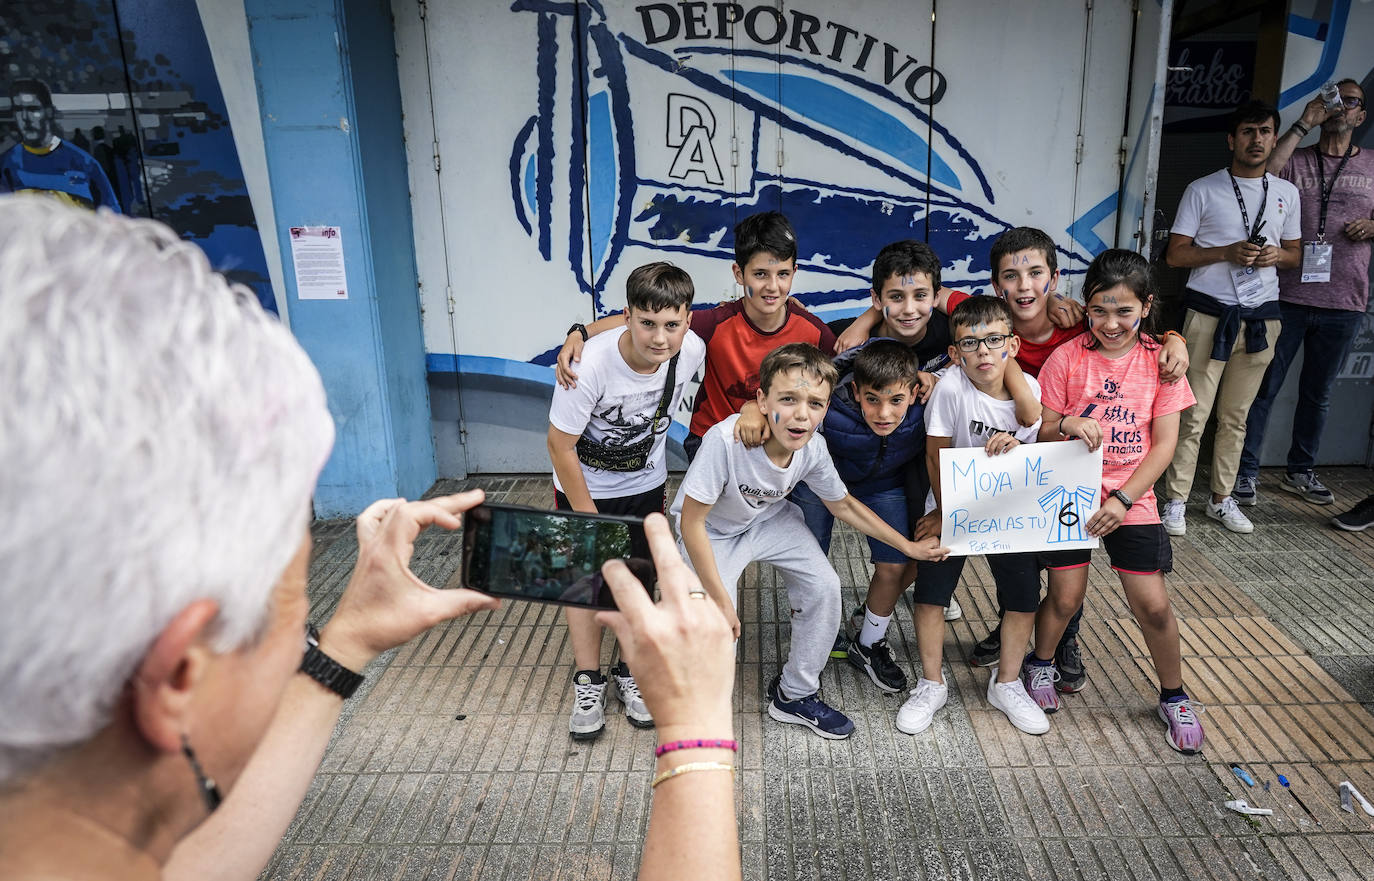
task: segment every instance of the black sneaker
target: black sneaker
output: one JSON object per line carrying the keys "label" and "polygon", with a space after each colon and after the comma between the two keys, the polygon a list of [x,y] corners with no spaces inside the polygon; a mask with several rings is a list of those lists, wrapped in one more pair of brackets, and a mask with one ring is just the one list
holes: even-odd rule
{"label": "black sneaker", "polygon": [[900,667],[893,661],[886,639],[880,639],[871,646],[863,647],[856,639],[849,645],[847,656],[850,664],[865,672],[875,685],[887,693],[898,693],[907,689],[907,677]]}
{"label": "black sneaker", "polygon": [[1060,643],[1056,651],[1055,664],[1059,673],[1059,680],[1054,684],[1058,691],[1066,693],[1077,693],[1085,687],[1087,678],[1077,640],[1075,636]]}
{"label": "black sneaker", "polygon": [[1351,532],[1358,532],[1363,531],[1374,524],[1374,496],[1368,496],[1349,511],[1335,516],[1330,519],[1331,524],[1340,529]]}
{"label": "black sneaker", "polygon": [[984,639],[975,644],[969,659],[971,665],[978,667],[987,667],[997,664],[1000,659],[1000,627],[993,629]]}
{"label": "black sneaker", "polygon": [[828,657],[835,659],[845,659],[849,657],[849,648],[850,640],[845,632],[842,630],[837,634]]}

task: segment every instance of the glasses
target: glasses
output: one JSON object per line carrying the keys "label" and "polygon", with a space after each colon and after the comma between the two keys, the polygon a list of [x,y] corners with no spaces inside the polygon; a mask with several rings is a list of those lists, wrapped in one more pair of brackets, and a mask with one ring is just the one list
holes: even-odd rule
{"label": "glasses", "polygon": [[955,343],[960,351],[970,353],[976,352],[981,344],[985,344],[989,350],[1001,349],[1006,345],[1007,335],[997,334],[992,334],[982,338],[970,337],[961,338]]}
{"label": "glasses", "polygon": [[1343,96],[1342,99],[1344,106],[1352,109],[1364,107],[1364,100],[1356,96]]}

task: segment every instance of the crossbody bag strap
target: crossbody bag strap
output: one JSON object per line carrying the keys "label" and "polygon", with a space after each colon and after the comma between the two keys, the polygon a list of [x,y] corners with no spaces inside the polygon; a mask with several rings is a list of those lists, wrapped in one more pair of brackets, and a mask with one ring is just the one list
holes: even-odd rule
{"label": "crossbody bag strap", "polygon": [[676,369],[681,352],[673,356],[669,363],[666,379],[662,395],[650,426],[651,432],[655,434],[660,433],[657,427],[659,423],[667,414],[675,389]]}

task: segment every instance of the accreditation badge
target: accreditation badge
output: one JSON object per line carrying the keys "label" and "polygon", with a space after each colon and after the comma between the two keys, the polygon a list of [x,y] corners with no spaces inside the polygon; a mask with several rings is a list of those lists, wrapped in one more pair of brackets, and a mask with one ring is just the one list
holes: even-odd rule
{"label": "accreditation badge", "polygon": [[1230,269],[1231,277],[1240,305],[1247,306],[1260,302],[1264,299],[1264,282],[1258,270],[1252,266],[1241,266],[1232,264]]}
{"label": "accreditation badge", "polygon": [[1331,264],[1333,247],[1331,243],[1323,242],[1303,242],[1301,273],[1301,283],[1307,283],[1311,282],[1320,283],[1330,282],[1331,274]]}

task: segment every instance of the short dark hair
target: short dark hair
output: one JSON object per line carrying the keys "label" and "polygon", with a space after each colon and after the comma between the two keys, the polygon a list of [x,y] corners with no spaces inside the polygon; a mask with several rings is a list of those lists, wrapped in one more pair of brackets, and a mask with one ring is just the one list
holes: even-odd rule
{"label": "short dark hair", "polygon": [[1251,123],[1261,123],[1272,119],[1274,131],[1278,132],[1281,126],[1280,116],[1276,108],[1261,100],[1256,99],[1244,103],[1235,108],[1227,117],[1228,134],[1234,136],[1242,124]]}
{"label": "short dark hair", "polygon": [[[1100,292],[1122,286],[1130,290],[1139,300],[1143,307],[1149,305],[1156,296],[1156,284],[1149,262],[1142,256],[1131,250],[1115,248],[1104,251],[1095,257],[1086,270],[1083,285],[1085,307],[1089,306],[1093,297]],[[1148,349],[1158,348],[1158,342],[1151,336],[1155,314],[1142,315],[1139,331],[1141,343]],[[1098,344],[1096,337],[1092,334],[1089,318],[1085,310],[1083,347],[1090,349],[1096,348]]]}
{"label": "short dark hair", "polygon": [[830,358],[825,355],[816,347],[808,343],[797,342],[783,345],[773,350],[764,358],[760,367],[759,386],[764,393],[768,393],[772,382],[778,375],[799,368],[806,373],[813,374],[829,384],[830,388],[834,389],[839,379],[838,373]]}
{"label": "short dark hair", "polygon": [[875,259],[872,272],[872,291],[880,293],[888,278],[924,272],[930,279],[933,290],[938,291],[941,285],[941,265],[938,256],[926,243],[915,240],[903,240],[884,245]]}
{"label": "short dark hair", "polygon": [[866,344],[860,351],[853,362],[853,380],[856,386],[879,390],[898,383],[910,388],[916,384],[919,367],[915,354],[911,348],[895,340],[879,339]]}
{"label": "short dark hair", "polygon": [[14,80],[9,87],[9,96],[12,102],[20,94],[33,94],[45,108],[53,109],[53,103],[50,89],[46,83],[40,80],[32,78]]}
{"label": "short dark hair", "polygon": [[1013,314],[1010,306],[1005,300],[996,296],[982,295],[969,297],[958,305],[949,316],[949,324],[952,338],[956,336],[959,327],[969,328],[997,321],[1006,322],[1009,329],[1013,328]]}
{"label": "short dark hair", "polygon": [[777,211],[769,211],[749,215],[734,227],[735,251],[735,262],[742,271],[750,259],[759,253],[768,253],[783,261],[796,259],[798,253],[795,231],[785,215]]}
{"label": "short dark hair", "polygon": [[639,266],[631,272],[626,283],[627,307],[649,312],[691,306],[694,296],[694,284],[686,271],[667,262],[660,261]]}
{"label": "short dark hair", "polygon": [[1052,238],[1040,229],[1029,227],[1016,227],[1006,231],[993,243],[990,254],[991,273],[994,283],[998,275],[1000,262],[1003,257],[1025,250],[1037,250],[1041,252],[1051,273],[1058,272],[1056,247]]}

